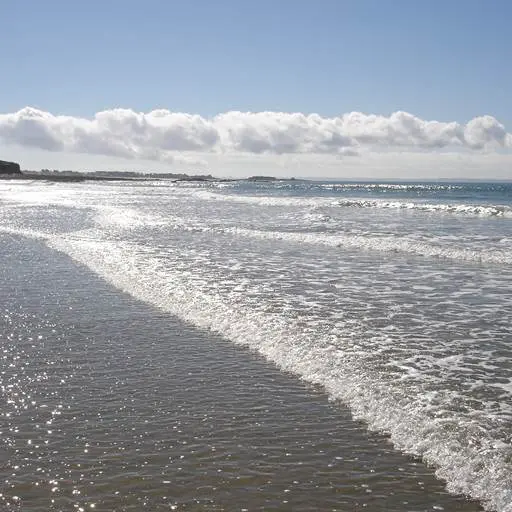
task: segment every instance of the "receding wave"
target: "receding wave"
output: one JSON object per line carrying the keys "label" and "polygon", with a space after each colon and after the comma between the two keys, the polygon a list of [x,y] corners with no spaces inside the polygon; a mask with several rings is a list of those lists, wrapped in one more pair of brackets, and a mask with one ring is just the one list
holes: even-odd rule
{"label": "receding wave", "polygon": [[382,190],[389,191],[419,191],[423,192],[428,191],[446,191],[463,190],[468,186],[463,184],[451,184],[423,183],[376,183],[370,182],[366,183],[362,182],[358,182],[348,183],[344,182],[342,183],[328,183],[319,185],[319,187],[328,190],[350,190],[354,189],[359,190],[365,190],[378,191]]}
{"label": "receding wave", "polygon": [[480,250],[437,245],[431,243],[394,236],[382,236],[366,235],[309,233],[254,230],[239,228],[227,228],[222,231],[236,235],[271,240],[282,240],[294,243],[302,243],[334,247],[390,253],[401,253],[419,256],[455,260],[477,263],[508,265],[512,264],[512,253],[508,251],[495,251],[491,252]]}
{"label": "receding wave", "polygon": [[[486,249],[462,247],[457,247],[450,243],[435,243],[435,238],[427,241],[412,237],[384,234],[366,234],[289,231],[262,230],[237,227],[221,227],[193,218],[185,219],[181,217],[173,216],[161,217],[145,215],[127,209],[106,211],[101,211],[96,218],[95,222],[102,227],[116,227],[126,229],[133,229],[143,227],[168,225],[173,230],[201,233],[216,233],[220,235],[228,234],[233,236],[290,242],[294,244],[305,244],[352,250],[362,250],[370,252],[392,253],[439,259],[445,259],[480,264],[512,265],[512,250]],[[325,216],[321,216],[321,220],[326,220]]]}
{"label": "receding wave", "polygon": [[393,201],[377,199],[349,198],[339,199],[332,197],[305,197],[258,195],[239,195],[218,193],[202,189],[198,190],[189,189],[188,193],[192,193],[196,197],[204,200],[217,201],[225,201],[265,206],[319,207],[371,208],[376,209],[389,209],[419,211],[433,213],[457,214],[469,216],[503,217],[512,218],[512,208],[506,205],[482,204],[436,203],[430,203],[415,201]]}
{"label": "receding wave", "polygon": [[249,204],[261,206],[287,206],[306,207],[327,206],[333,203],[332,199],[313,197],[311,198],[286,196],[252,195],[235,195],[218,193],[206,190],[200,190],[188,189],[185,193],[194,195],[194,197],[204,200],[215,201],[224,201],[238,203]]}
{"label": "receding wave", "polygon": [[421,211],[483,216],[497,216],[512,217],[512,209],[504,205],[489,205],[467,204],[442,204],[414,202],[389,201],[383,200],[345,199],[336,202],[338,205],[344,207],[369,208],[377,208],[398,209],[417,210]]}
{"label": "receding wave", "polygon": [[42,231],[26,229],[4,226],[0,226],[0,233],[4,233],[4,234],[22,237],[31,238],[39,240],[46,240],[49,235],[42,232]]}

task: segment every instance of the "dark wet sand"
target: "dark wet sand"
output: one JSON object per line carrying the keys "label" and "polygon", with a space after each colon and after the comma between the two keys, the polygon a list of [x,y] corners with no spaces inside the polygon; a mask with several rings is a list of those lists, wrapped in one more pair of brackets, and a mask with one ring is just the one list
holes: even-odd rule
{"label": "dark wet sand", "polygon": [[256,354],[209,333],[202,332],[119,291],[67,257],[50,250],[41,243],[4,234],[0,238],[0,341],[3,359],[1,374],[0,510],[45,511],[95,510],[108,511],[170,510],[329,510],[414,511],[443,510],[481,511],[479,504],[446,493],[444,486],[423,463],[394,451],[384,435],[369,433],[342,405],[329,403],[326,394],[279,370]]}

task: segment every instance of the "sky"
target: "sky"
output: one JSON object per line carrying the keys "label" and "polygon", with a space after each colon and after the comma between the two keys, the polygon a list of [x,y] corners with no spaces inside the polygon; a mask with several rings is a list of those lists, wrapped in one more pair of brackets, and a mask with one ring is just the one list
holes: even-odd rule
{"label": "sky", "polygon": [[479,178],[512,179],[512,65],[511,1],[507,0],[309,0],[76,0],[8,0],[0,2],[0,159],[17,160],[26,169],[55,168],[81,170],[139,170],[177,172],[211,172],[225,177],[265,173],[286,176],[349,178]]}

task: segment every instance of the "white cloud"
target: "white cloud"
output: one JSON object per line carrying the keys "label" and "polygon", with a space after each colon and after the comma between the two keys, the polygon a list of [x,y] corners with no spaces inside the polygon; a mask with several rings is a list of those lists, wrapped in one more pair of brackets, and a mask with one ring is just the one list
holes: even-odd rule
{"label": "white cloud", "polygon": [[315,114],[307,115],[296,113],[265,112],[255,113],[246,113],[234,111],[218,115],[213,120],[214,126],[218,129],[220,136],[220,149],[226,151],[236,151],[260,154],[265,153],[285,154],[296,153],[337,153],[347,147],[357,145],[357,141],[343,133],[338,124],[338,118],[323,118]]}
{"label": "white cloud", "polygon": [[[261,155],[316,155],[349,156],[383,151],[435,152],[443,149],[472,151],[477,150],[495,151],[501,148],[512,148],[512,135],[492,116],[476,117],[464,125],[456,122],[427,121],[405,112],[395,112],[388,117],[354,112],[337,117],[328,118],[313,114],[270,112],[248,113],[234,111],[221,114],[209,119],[196,115],[159,110],[140,114],[129,109],[113,109],[97,113],[92,119],[56,115],[27,107],[17,112],[0,115],[0,138],[4,143],[56,152],[81,153],[169,163],[197,161],[199,155],[229,155],[238,154]],[[194,154],[192,160],[183,154]]]}
{"label": "white cloud", "polygon": [[358,112],[346,114],[340,118],[340,130],[357,141],[361,145],[411,148],[424,149],[430,149],[464,145],[463,134],[463,127],[455,122],[446,123],[434,121],[425,121],[406,112],[398,111],[388,117],[373,115],[368,115]]}
{"label": "white cloud", "polygon": [[468,122],[464,130],[464,140],[469,147],[476,149],[503,147],[507,146],[511,147],[511,135],[507,133],[504,126],[493,117],[488,116],[477,117]]}

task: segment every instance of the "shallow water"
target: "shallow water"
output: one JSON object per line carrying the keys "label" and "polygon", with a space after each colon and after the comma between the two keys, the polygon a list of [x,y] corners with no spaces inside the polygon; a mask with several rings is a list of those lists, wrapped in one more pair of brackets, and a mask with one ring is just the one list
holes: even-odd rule
{"label": "shallow water", "polygon": [[[121,296],[139,305],[128,315],[113,297],[97,312],[65,311],[76,333],[92,328],[99,317],[110,319],[100,325],[100,333],[120,315],[122,328],[137,326],[151,338],[159,323],[142,319],[134,311],[141,308],[192,334],[184,339],[212,337],[235,354],[248,354],[240,346],[252,348],[251,361],[263,356],[283,384],[269,392],[271,396],[305,386],[298,379],[317,387],[306,391],[321,400],[331,399],[329,410],[339,415],[344,406],[366,427],[390,436],[389,457],[402,450],[433,466],[449,491],[477,498],[490,510],[510,511],[512,506],[512,324],[512,217],[512,185],[501,184],[336,184],[332,183],[218,184],[129,183],[57,184],[7,182],[0,184],[0,231],[11,236],[23,235],[59,261],[64,254],[93,272],[77,286],[75,276],[60,281],[62,288],[46,299],[32,299],[34,286],[17,298],[45,313],[61,310],[63,293],[89,290],[91,302],[101,302],[99,293],[88,282],[104,283],[106,297]],[[305,396],[292,393],[301,413],[293,417],[299,431],[312,421]],[[134,372],[153,371],[162,354],[137,361]],[[52,265],[34,262],[32,254],[22,272],[53,270]],[[255,388],[265,381],[265,371],[248,372]],[[383,475],[397,473],[389,468],[377,473],[385,488],[397,491]],[[214,364],[217,347],[200,364]],[[134,337],[139,355],[145,337]],[[125,389],[137,397],[137,384]],[[346,425],[338,416],[327,423]],[[331,490],[322,486],[321,495],[327,499]],[[161,345],[178,345],[173,336]],[[332,503],[344,503],[344,491]],[[272,421],[277,430],[285,419]],[[236,381],[228,384],[235,396]],[[90,351],[81,355],[86,365]],[[95,371],[102,358],[87,371]]]}

